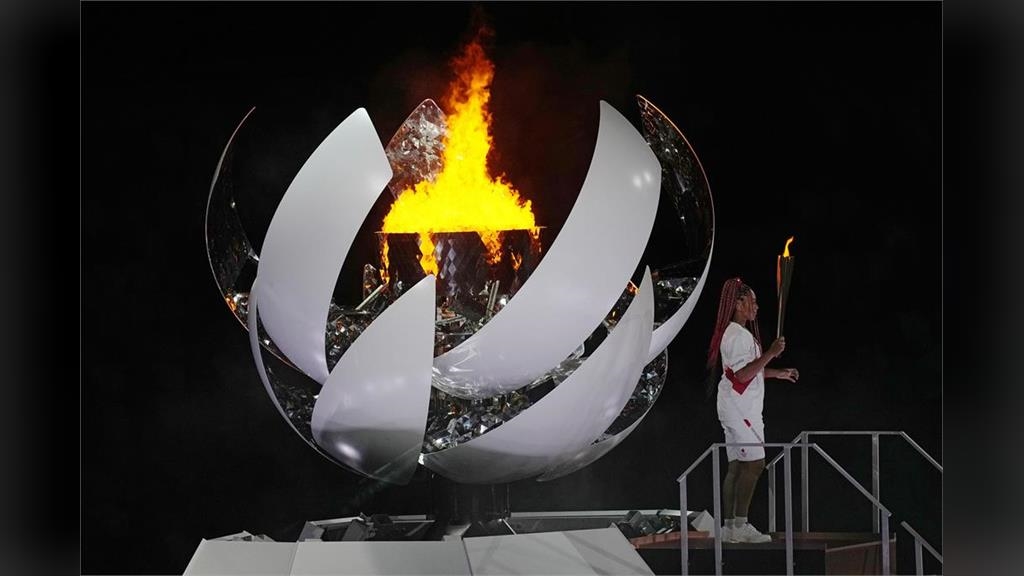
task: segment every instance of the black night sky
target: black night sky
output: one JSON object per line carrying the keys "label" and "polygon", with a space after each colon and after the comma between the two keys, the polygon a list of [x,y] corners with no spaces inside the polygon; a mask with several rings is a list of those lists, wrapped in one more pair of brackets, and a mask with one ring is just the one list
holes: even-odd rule
{"label": "black night sky", "polygon": [[[710,277],[693,315],[670,348],[669,381],[651,413],[627,441],[592,466],[551,483],[520,482],[510,485],[512,511],[679,508],[676,476],[721,435],[713,401],[704,399],[703,363],[722,280],[739,274],[761,297],[762,333],[774,333],[775,258],[790,234],[797,261],[786,323],[787,351],[777,365],[800,368],[800,384],[769,380],[765,412],[768,441],[787,442],[802,430],[903,430],[942,461],[941,6],[937,3],[826,3],[556,4],[483,4],[483,15],[495,33],[489,50],[496,67],[492,107],[496,148],[493,164],[533,200],[541,223],[557,231],[585,177],[597,131],[599,99],[607,101],[636,123],[635,94],[643,94],[673,119],[694,147],[708,175],[716,209],[716,242]],[[356,108],[366,107],[384,143],[420,100],[441,97],[449,77],[448,61],[470,33],[472,4],[83,3],[82,7],[82,569],[84,573],[181,573],[201,539],[239,532],[281,534],[302,521],[371,513],[428,514],[438,484],[422,471],[409,487],[388,487],[351,475],[310,450],[278,415],[253,369],[247,337],[220,299],[204,253],[203,218],[210,181],[222,148],[238,121],[254,105],[252,156],[262,159],[251,177],[254,209],[273,207],[303,161],[327,133]],[[883,441],[883,498],[899,516],[939,537],[938,478],[907,446]],[[811,467],[823,479],[814,485],[813,520],[822,529],[870,530],[870,507],[828,470]],[[820,443],[870,486],[869,441],[825,440]],[[691,507],[710,508],[710,468],[690,486]],[[767,514],[763,480],[750,513],[761,527]]]}

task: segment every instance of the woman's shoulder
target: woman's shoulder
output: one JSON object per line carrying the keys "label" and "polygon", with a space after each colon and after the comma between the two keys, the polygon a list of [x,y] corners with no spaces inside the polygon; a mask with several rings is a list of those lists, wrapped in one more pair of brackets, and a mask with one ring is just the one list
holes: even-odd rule
{"label": "woman's shoulder", "polygon": [[722,341],[723,345],[736,346],[740,346],[745,347],[751,345],[754,341],[753,336],[745,327],[732,321],[727,327],[723,334]]}
{"label": "woman's shoulder", "polygon": [[747,338],[745,337],[753,338],[752,334],[743,326],[735,322],[730,322],[725,331],[723,337],[742,338]]}

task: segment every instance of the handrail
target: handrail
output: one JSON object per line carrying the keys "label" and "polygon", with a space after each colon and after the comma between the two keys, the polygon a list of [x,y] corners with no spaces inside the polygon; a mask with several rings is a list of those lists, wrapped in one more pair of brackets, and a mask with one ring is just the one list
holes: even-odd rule
{"label": "handrail", "polygon": [[681,481],[692,472],[694,468],[702,462],[714,449],[715,445],[714,444],[708,448],[677,478],[677,482]]}
{"label": "handrail", "polygon": [[[708,456],[713,454],[714,531],[716,575],[720,575],[722,567],[722,551],[720,517],[721,513],[720,490],[721,473],[718,452],[721,448],[742,446],[779,447],[783,449],[766,467],[772,469],[769,478],[769,532],[775,532],[775,505],[774,466],[782,458],[785,465],[785,486],[787,574],[793,574],[792,488],[790,458],[792,448],[801,447],[805,454],[803,461],[804,532],[809,531],[807,496],[808,452],[811,448],[862,494],[874,507],[876,512],[873,517],[877,533],[880,525],[883,575],[888,575],[890,567],[890,541],[889,520],[893,513],[880,502],[878,477],[878,438],[883,435],[901,436],[941,473],[944,469],[903,431],[803,431],[790,443],[712,443],[677,479],[680,485],[680,510],[686,510],[686,488],[687,478]],[[871,435],[873,447],[873,493],[869,492],[826,452],[818,444],[807,442],[811,435]],[[926,549],[942,564],[942,556],[905,521],[900,524],[915,538],[915,548],[918,574],[922,573],[922,548]],[[688,530],[684,522],[681,528],[682,560],[682,575],[688,574]]]}
{"label": "handrail", "polygon": [[[879,440],[881,436],[900,436],[942,474],[944,468],[907,434],[903,431],[884,431],[874,430],[862,431],[840,430],[804,430],[792,442],[800,441],[806,444],[811,436],[859,436],[870,435],[872,444],[871,458],[872,464],[872,492],[875,499],[880,500],[881,485]],[[801,466],[801,532],[810,532],[809,466],[807,450],[805,446]],[[775,467],[781,455],[781,453],[766,464],[769,488],[769,530],[773,530],[775,525],[775,484],[776,480]],[[875,515],[872,520],[874,533],[880,532],[879,516]]]}
{"label": "handrail", "polygon": [[900,435],[913,447],[930,463],[941,473],[943,472],[943,467],[936,461],[921,447],[912,439],[905,432],[901,431]]}
{"label": "handrail", "polygon": [[[766,465],[766,469],[774,466],[783,456],[785,452],[780,452],[776,457],[769,461]],[[802,432],[796,436],[790,443],[798,443],[802,437],[804,433]]]}
{"label": "handrail", "polygon": [[[713,468],[714,527],[715,573],[720,576],[722,568],[722,546],[720,486],[721,479],[719,449],[727,447],[752,446],[783,448],[782,456],[785,465],[786,541],[786,553],[787,575],[792,576],[794,567],[793,557],[792,486],[790,460],[791,449],[797,446],[807,450],[812,448],[874,505],[877,517],[881,519],[881,554],[883,576],[888,576],[890,569],[890,551],[889,522],[892,512],[870,493],[817,444],[801,442],[789,443],[714,443],[695,460],[677,480],[680,485],[680,510],[687,510],[687,477],[709,454],[713,454],[712,464]],[[681,526],[681,568],[684,576],[688,575],[688,529],[684,522]],[[774,498],[774,486],[771,491]]]}
{"label": "handrail", "polygon": [[820,454],[825,460],[872,503],[879,509],[889,515],[893,513],[890,511],[847,472],[832,458],[822,449],[816,444],[811,444],[810,447]]}
{"label": "handrail", "polygon": [[931,547],[908,523],[904,521],[900,525],[911,534],[915,539],[915,564],[916,568],[915,573],[919,576],[923,576],[923,563],[922,546],[925,548],[942,564],[943,560],[942,556]]}
{"label": "handrail", "polygon": [[[943,472],[943,467],[904,431],[803,431],[794,438],[793,442],[798,442],[801,437],[806,434],[807,436],[818,435],[893,435],[901,436],[933,466],[940,472]],[[766,464],[766,468],[773,466],[782,457],[781,453]]]}

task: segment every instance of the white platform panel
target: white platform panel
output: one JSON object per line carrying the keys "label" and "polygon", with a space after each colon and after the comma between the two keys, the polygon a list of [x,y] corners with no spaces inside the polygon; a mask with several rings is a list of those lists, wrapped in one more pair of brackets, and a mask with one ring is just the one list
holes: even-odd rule
{"label": "white platform panel", "polygon": [[257,542],[204,540],[202,540],[184,572],[184,576],[287,576],[292,574],[292,564],[298,544],[291,542]]}
{"label": "white platform panel", "polygon": [[325,542],[307,541],[298,543],[291,574],[301,576],[335,575],[339,576],[402,575],[423,575],[454,576],[471,574],[463,543],[459,541],[391,542]]}
{"label": "white platform panel", "polygon": [[649,568],[637,551],[616,526],[603,529],[581,530],[562,532],[597,574],[634,575],[653,575],[653,571]]}
{"label": "white platform panel", "polygon": [[484,576],[535,575],[592,575],[599,574],[632,575],[637,574],[650,575],[654,574],[617,528],[612,527],[606,529],[468,538],[464,542],[474,575]]}

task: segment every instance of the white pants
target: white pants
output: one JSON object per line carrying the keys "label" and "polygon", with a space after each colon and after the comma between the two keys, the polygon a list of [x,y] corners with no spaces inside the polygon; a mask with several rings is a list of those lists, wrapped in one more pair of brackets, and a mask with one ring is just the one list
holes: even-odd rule
{"label": "white pants", "polygon": [[[750,426],[742,419],[730,419],[721,421],[724,432],[726,443],[763,443],[764,433],[764,426],[763,421],[751,422]],[[726,446],[727,461],[737,460],[742,461],[755,461],[765,458],[765,449],[760,446]]]}

